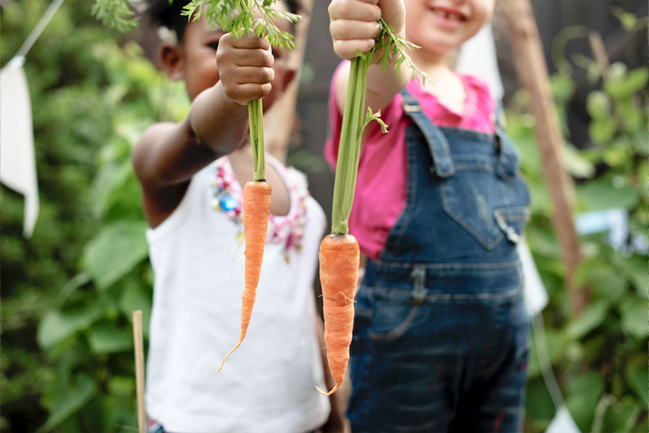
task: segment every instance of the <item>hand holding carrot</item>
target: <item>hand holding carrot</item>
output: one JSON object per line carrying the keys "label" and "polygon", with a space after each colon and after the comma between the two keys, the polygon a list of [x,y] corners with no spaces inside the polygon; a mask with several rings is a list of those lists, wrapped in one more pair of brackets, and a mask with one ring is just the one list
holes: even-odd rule
{"label": "hand holding carrot", "polygon": [[262,98],[270,93],[272,89],[271,83],[275,76],[273,68],[274,60],[270,44],[266,39],[251,35],[245,35],[239,39],[228,33],[220,38],[216,56],[220,79],[226,94],[230,99],[245,106],[248,102]]}
{"label": "hand holding carrot", "polygon": [[345,59],[351,59],[357,56],[358,52],[365,53],[374,47],[376,38],[380,32],[379,19],[383,18],[386,24],[392,26],[397,34],[403,36],[405,25],[405,8],[402,0],[333,0],[328,8],[331,22],[330,28],[334,49],[337,55]]}

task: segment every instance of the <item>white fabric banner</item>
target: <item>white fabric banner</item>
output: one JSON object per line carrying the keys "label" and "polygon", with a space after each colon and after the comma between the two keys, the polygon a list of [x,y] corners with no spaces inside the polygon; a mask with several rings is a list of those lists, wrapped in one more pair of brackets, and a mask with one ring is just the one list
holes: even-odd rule
{"label": "white fabric banner", "polygon": [[14,57],[0,72],[0,181],[8,187],[22,194],[25,199],[24,222],[24,237],[31,238],[39,211],[39,204],[31,108],[30,97],[26,78],[23,67],[24,57]]}

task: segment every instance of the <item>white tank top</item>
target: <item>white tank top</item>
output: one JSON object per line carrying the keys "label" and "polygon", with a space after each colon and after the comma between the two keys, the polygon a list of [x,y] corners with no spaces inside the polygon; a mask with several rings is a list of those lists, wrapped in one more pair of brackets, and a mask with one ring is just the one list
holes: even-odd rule
{"label": "white tank top", "polygon": [[314,386],[324,389],[323,370],[315,327],[315,302],[312,289],[319,245],[326,226],[326,218],[321,208],[307,192],[304,176],[295,170],[285,168],[274,159],[266,159],[278,170],[289,190],[291,204],[289,214],[284,217],[271,216],[257,296],[246,338],[242,344],[228,359],[219,375],[215,374],[223,358],[236,344],[240,335],[242,293],[244,286],[244,243],[233,261],[242,236],[243,227],[240,218],[242,192],[226,156],[194,175],[182,201],[174,212],[158,227],[147,231],[151,261],[155,275],[153,309],[150,326],[146,403],[148,415],[159,422],[168,432],[238,432],[264,432],[301,433],[316,429],[326,421],[330,410],[328,398],[321,396]]}

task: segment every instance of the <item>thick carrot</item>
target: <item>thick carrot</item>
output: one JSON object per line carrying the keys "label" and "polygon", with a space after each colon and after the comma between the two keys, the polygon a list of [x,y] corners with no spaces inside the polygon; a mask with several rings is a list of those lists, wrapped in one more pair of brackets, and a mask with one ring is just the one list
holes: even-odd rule
{"label": "thick carrot", "polygon": [[265,181],[258,182],[253,181],[247,183],[244,188],[244,231],[246,244],[245,251],[245,287],[242,298],[242,310],[240,339],[236,345],[225,357],[216,374],[220,372],[226,360],[242,343],[246,335],[254,304],[260,275],[266,239],[270,210],[272,187]]}
{"label": "thick carrot", "polygon": [[323,395],[330,395],[336,391],[343,381],[344,376],[350,356],[349,349],[351,343],[354,314],[354,300],[358,275],[360,251],[358,243],[353,235],[331,234],[324,238],[321,244],[319,256],[320,262],[320,274],[323,296],[323,307],[328,364],[336,385],[331,391],[327,393],[317,388]]}
{"label": "thick carrot", "polygon": [[323,395],[332,395],[342,383],[349,359],[349,348],[352,338],[354,315],[354,300],[357,283],[360,252],[358,243],[354,237],[349,234],[349,219],[353,204],[363,129],[373,120],[377,120],[385,134],[387,127],[380,118],[380,113],[375,113],[368,107],[367,116],[363,113],[365,104],[367,73],[376,53],[380,50],[379,62],[385,70],[392,63],[399,74],[402,63],[412,68],[416,74],[421,73],[406,54],[405,49],[412,49],[414,46],[395,34],[393,29],[382,20],[379,21],[381,32],[373,49],[351,60],[347,92],[343,116],[334,187],[332,217],[332,234],[326,237],[320,245],[320,274],[322,286],[325,329],[325,340],[329,365],[336,384],[330,392],[326,393],[318,388]]}

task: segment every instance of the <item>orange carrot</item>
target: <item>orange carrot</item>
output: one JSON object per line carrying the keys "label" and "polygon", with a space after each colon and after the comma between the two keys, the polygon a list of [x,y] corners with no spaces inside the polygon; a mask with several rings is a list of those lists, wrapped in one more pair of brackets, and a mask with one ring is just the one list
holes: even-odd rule
{"label": "orange carrot", "polygon": [[320,274],[323,296],[323,308],[325,328],[325,341],[327,349],[327,357],[330,369],[336,385],[331,391],[327,393],[317,388],[323,395],[332,395],[342,383],[350,356],[349,349],[351,342],[354,317],[354,300],[358,276],[360,253],[358,242],[354,236],[342,234],[330,234],[321,243],[319,256],[320,262]]}
{"label": "orange carrot", "polygon": [[226,360],[242,343],[246,335],[254,304],[260,275],[266,239],[270,210],[272,188],[266,181],[256,182],[247,182],[244,188],[244,211],[243,215],[244,225],[244,232],[246,244],[245,251],[245,287],[242,299],[242,310],[240,339],[236,345],[225,357],[216,374],[220,372]]}

